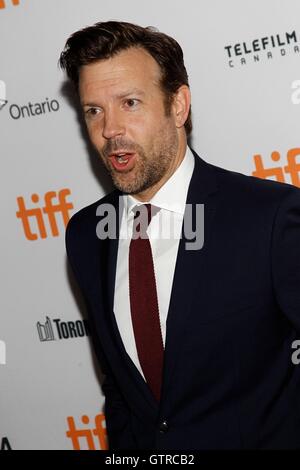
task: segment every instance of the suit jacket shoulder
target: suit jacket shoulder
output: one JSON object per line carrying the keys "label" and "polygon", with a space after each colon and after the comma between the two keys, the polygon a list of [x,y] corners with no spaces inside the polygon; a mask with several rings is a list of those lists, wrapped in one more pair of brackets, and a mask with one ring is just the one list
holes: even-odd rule
{"label": "suit jacket shoulder", "polygon": [[290,184],[250,176],[209,164],[200,159],[202,168],[208,167],[210,173],[214,175],[218,192],[218,206],[227,214],[235,212],[236,218],[246,219],[254,221],[260,226],[264,226],[268,219],[272,225],[277,213],[280,212],[279,208],[291,205],[300,207],[300,188],[294,186]]}
{"label": "suit jacket shoulder", "polygon": [[[81,265],[86,264],[85,270],[89,270],[89,264],[91,260],[95,259],[95,253],[98,252],[98,239],[96,233],[96,227],[100,217],[96,214],[98,206],[105,204],[116,204],[121,193],[117,190],[115,190],[101,198],[95,202],[81,209],[72,216],[67,224],[65,236],[66,250],[71,266],[78,281],[80,281],[80,285],[82,286],[82,275],[84,271]],[[80,261],[80,267],[77,265]]]}
{"label": "suit jacket shoulder", "polygon": [[292,193],[300,195],[300,188],[294,186],[290,184],[275,181],[256,177],[229,170],[213,165],[208,164],[213,171],[215,171],[219,188],[227,192],[230,197],[242,197],[242,201],[250,197],[255,203],[261,203],[269,201],[279,201],[288,194]]}

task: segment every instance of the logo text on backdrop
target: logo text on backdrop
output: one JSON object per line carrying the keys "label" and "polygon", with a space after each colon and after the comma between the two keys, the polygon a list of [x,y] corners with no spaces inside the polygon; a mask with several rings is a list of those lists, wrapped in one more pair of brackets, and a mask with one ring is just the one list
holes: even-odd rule
{"label": "logo text on backdrop", "polygon": [[[75,421],[74,417],[68,417],[67,420],[69,428],[66,433],[67,437],[71,439],[74,450],[107,450],[108,448],[106,427],[105,424],[105,416],[102,412],[96,416],[94,421],[95,427],[90,424],[90,418],[86,415],[81,416],[81,423],[80,428],[76,427]],[[85,426],[82,429],[82,423]]]}
{"label": "logo text on backdrop", "polygon": [[298,53],[300,52],[296,30],[295,31],[271,35],[267,35],[250,41],[246,41],[224,46],[229,67],[233,68],[240,65],[244,66],[250,63],[257,63],[274,59],[277,56],[282,57],[292,53]]}
{"label": "logo text on backdrop", "polygon": [[[252,175],[264,179],[273,179],[279,182],[290,183],[300,188],[300,161],[297,161],[297,157],[300,160],[300,148],[292,148],[287,151],[286,157],[287,163],[286,165],[270,167],[265,167],[262,156],[259,154],[254,155],[253,158],[256,170],[252,172]],[[271,154],[271,160],[278,163],[281,158],[281,154],[277,151],[273,151]],[[288,177],[289,181],[287,180],[286,176]]]}
{"label": "logo text on backdrop", "polygon": [[[65,228],[70,218],[69,211],[73,209],[73,204],[65,199],[72,193],[69,189],[65,188],[57,192],[53,191],[46,192],[44,196],[44,203],[42,207],[27,208],[24,198],[21,196],[17,198],[18,207],[19,209],[16,213],[17,217],[21,220],[25,236],[29,240],[36,240],[39,238],[47,238],[49,231],[53,237],[59,236],[59,232],[56,215],[61,214]],[[31,195],[31,201],[35,204],[40,204],[40,197],[37,193]],[[36,230],[34,231],[30,222],[33,222]],[[47,232],[46,225],[47,221],[49,226]],[[59,202],[54,203],[55,198]]]}
{"label": "logo text on backdrop", "polygon": [[0,9],[4,9],[5,8],[10,4],[14,6],[16,6],[20,5],[20,0],[0,0]]}

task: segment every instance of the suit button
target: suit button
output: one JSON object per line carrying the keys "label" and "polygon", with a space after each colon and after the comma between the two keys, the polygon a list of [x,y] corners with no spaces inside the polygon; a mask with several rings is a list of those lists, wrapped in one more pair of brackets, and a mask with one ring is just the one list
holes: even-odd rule
{"label": "suit button", "polygon": [[166,433],[168,431],[169,427],[168,422],[165,420],[161,422],[159,428],[160,432],[162,433]]}

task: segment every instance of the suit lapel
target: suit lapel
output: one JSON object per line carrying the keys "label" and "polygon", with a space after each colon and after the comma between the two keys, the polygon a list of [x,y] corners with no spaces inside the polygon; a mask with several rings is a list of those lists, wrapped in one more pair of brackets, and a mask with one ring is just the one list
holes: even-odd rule
{"label": "suit lapel", "polygon": [[[164,362],[164,372],[162,398],[166,395],[169,388],[175,365],[180,354],[180,347],[184,339],[184,335],[185,327],[190,320],[192,300],[196,292],[200,297],[204,292],[205,265],[207,256],[206,244],[210,235],[215,211],[215,198],[212,196],[217,192],[217,187],[214,170],[193,152],[195,157],[195,167],[191,180],[187,196],[187,203],[195,210],[195,204],[204,204],[204,244],[202,249],[198,250],[190,250],[186,249],[186,244],[189,240],[186,238],[187,211],[185,212],[181,239],[179,245],[177,258],[167,320],[167,329],[166,344]],[[204,274],[199,276],[194,274],[199,272]]]}

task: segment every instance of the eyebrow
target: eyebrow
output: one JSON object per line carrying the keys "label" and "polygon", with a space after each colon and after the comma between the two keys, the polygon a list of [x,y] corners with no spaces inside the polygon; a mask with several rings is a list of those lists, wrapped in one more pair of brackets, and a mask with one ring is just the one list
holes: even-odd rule
{"label": "eyebrow", "polygon": [[124,98],[129,95],[131,95],[133,94],[142,96],[145,95],[145,92],[137,88],[132,88],[134,89],[129,89],[129,90],[123,93],[116,95],[117,98]]}
{"label": "eyebrow", "polygon": [[[132,88],[122,93],[115,95],[115,98],[120,99],[124,98],[130,95],[134,95],[143,96],[145,95],[145,92],[137,88]],[[100,105],[95,103],[97,102],[90,102],[88,103],[82,103],[82,107],[87,107],[85,106],[93,107],[97,107]]]}

